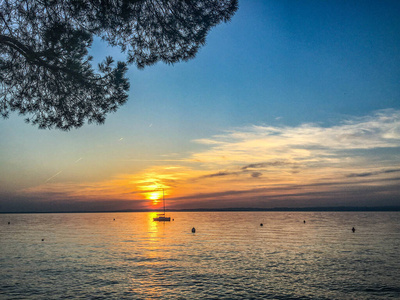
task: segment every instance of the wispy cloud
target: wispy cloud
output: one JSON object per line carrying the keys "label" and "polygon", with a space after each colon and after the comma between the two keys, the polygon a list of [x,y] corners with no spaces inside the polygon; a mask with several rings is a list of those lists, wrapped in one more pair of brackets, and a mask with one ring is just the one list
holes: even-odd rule
{"label": "wispy cloud", "polygon": [[400,172],[400,168],[396,168],[398,169],[391,169],[375,171],[371,172],[355,173],[353,173],[346,176],[348,177],[367,177],[374,176],[378,175],[383,174],[395,173]]}
{"label": "wispy cloud", "polygon": [[295,163],[322,161],[332,161],[341,157],[337,152],[342,151],[400,147],[400,112],[396,110],[382,110],[371,116],[355,118],[350,119],[336,126],[328,127],[323,127],[316,124],[305,124],[295,127],[251,126],[228,131],[224,134],[214,136],[208,139],[195,140],[195,142],[211,146],[208,150],[194,154],[193,159],[206,163],[221,164],[256,164],[262,162],[269,164]]}
{"label": "wispy cloud", "polygon": [[243,170],[252,169],[264,168],[270,166],[280,166],[287,165],[288,163],[284,161],[276,160],[278,161],[267,162],[259,163],[255,163],[243,166],[241,169]]}
{"label": "wispy cloud", "polygon": [[[209,138],[194,141],[209,147],[204,151],[194,153],[190,159],[200,162],[201,167],[211,172],[199,178],[210,185],[210,179],[214,187],[219,185],[221,190],[226,190],[231,186],[235,186],[235,194],[248,191],[277,199],[280,193],[284,199],[286,193],[278,192],[275,188],[276,184],[282,186],[284,190],[289,191],[295,186],[303,187],[308,186],[317,189],[306,193],[308,195],[328,194],[334,191],[331,182],[336,182],[335,190],[343,189],[343,196],[350,185],[355,186],[373,185],[386,186],[387,181],[381,179],[389,179],[393,177],[400,167],[400,111],[390,109],[377,112],[369,116],[350,118],[335,126],[327,127],[316,124],[305,124],[295,127],[250,126],[242,128],[237,128]],[[360,179],[374,175],[376,179],[366,182]]]}
{"label": "wispy cloud", "polygon": [[236,175],[239,173],[237,172],[228,172],[218,171],[220,172],[209,174],[207,174],[200,177],[201,178],[207,178],[220,177],[227,176]]}
{"label": "wispy cloud", "polygon": [[[313,124],[304,124],[295,127],[249,126],[235,129],[204,139],[193,141],[202,145],[202,149],[187,156],[174,155],[174,159],[150,160],[147,168],[135,174],[122,174],[100,182],[74,184],[66,182],[53,183],[48,181],[40,186],[24,190],[24,193],[51,195],[58,198],[103,199],[111,199],[143,201],[145,193],[161,188],[165,189],[171,206],[180,207],[188,207],[210,205],[217,207],[221,205],[252,206],[279,205],[275,202],[290,199],[303,206],[310,201],[320,201],[321,205],[338,197],[343,201],[353,201],[360,198],[356,194],[362,195],[366,200],[379,197],[383,199],[399,199],[400,192],[397,187],[400,179],[396,176],[400,169],[400,111],[388,109],[377,112],[369,116],[350,118],[337,125],[329,127]],[[151,165],[152,160],[157,164]],[[165,165],[158,164],[165,161]]]}

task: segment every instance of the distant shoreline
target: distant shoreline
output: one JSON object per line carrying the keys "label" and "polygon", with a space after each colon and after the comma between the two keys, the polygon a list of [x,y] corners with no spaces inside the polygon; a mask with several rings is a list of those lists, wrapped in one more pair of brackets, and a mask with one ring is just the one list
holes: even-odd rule
{"label": "distant shoreline", "polygon": [[[195,209],[168,210],[168,212],[396,212],[400,211],[400,206],[393,206],[371,207],[347,207],[341,206],[339,207],[301,207],[297,208],[291,207],[265,208],[232,208],[210,209],[203,208]],[[139,212],[160,212],[160,210],[110,210],[108,211],[40,211],[18,212],[0,212],[0,214],[40,214],[63,213],[116,213]]]}

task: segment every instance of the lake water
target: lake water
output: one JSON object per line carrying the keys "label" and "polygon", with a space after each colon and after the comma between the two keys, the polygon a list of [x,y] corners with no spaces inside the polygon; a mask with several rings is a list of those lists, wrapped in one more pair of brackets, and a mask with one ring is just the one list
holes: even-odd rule
{"label": "lake water", "polygon": [[[170,212],[171,222],[153,222],[154,213],[35,214],[0,214],[0,299],[217,299],[377,299],[400,298],[400,212],[374,212]],[[195,233],[190,232],[193,226],[197,229]],[[353,225],[357,231],[352,232]]]}

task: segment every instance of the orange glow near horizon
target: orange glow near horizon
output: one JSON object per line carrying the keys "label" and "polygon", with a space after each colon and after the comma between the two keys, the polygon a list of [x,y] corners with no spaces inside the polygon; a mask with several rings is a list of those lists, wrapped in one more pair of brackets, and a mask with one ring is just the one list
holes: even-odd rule
{"label": "orange glow near horizon", "polygon": [[152,201],[152,205],[155,206],[157,206],[160,202],[162,198],[162,192],[158,191],[153,191],[149,193],[146,193],[146,199],[148,199]]}

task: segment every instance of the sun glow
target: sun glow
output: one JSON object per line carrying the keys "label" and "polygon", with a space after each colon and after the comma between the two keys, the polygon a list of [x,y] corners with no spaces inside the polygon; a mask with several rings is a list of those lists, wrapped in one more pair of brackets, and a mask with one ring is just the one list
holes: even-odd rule
{"label": "sun glow", "polygon": [[155,191],[147,193],[146,198],[150,200],[152,200],[152,205],[156,206],[157,205],[159,204],[160,200],[162,197],[162,193],[161,193],[158,191]]}
{"label": "sun glow", "polygon": [[161,197],[159,192],[153,192],[149,193],[149,194],[147,198],[151,200],[159,200]]}

